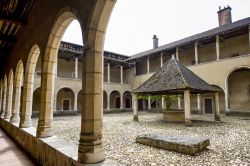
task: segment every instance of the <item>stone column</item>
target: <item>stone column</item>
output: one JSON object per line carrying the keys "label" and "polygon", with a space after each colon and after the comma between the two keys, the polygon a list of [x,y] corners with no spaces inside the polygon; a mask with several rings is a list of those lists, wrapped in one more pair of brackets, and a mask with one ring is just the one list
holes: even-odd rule
{"label": "stone column", "polygon": [[198,64],[199,63],[198,50],[198,44],[199,43],[195,42],[195,64]]}
{"label": "stone column", "polygon": [[163,95],[161,100],[162,108],[162,109],[166,109],[165,100],[164,101],[164,97]]}
{"label": "stone column", "polygon": [[228,89],[225,89],[225,113],[229,113],[230,112],[229,99],[229,93]]}
{"label": "stone column", "polygon": [[188,126],[190,126],[192,122],[191,121],[191,117],[190,102],[190,91],[188,90],[184,90],[184,104],[185,118],[185,124]]}
{"label": "stone column", "polygon": [[148,109],[151,109],[151,99],[149,95],[148,100]]}
{"label": "stone column", "polygon": [[107,82],[110,83],[110,63],[107,63]]}
{"label": "stone column", "polygon": [[134,110],[133,108],[134,114],[133,120],[135,121],[138,121],[138,101],[137,96],[138,98],[137,94],[132,93],[134,94],[132,94],[133,102],[133,106]]}
{"label": "stone column", "polygon": [[220,42],[219,41],[220,39],[218,34],[216,37],[216,59],[217,61],[220,60]]}
{"label": "stone column", "polygon": [[134,74],[136,77],[136,63],[135,61],[134,68]]}
{"label": "stone column", "polygon": [[1,117],[3,118],[5,113],[6,105],[7,90],[7,82],[8,81],[4,80],[3,85],[2,99],[1,108]]}
{"label": "stone column", "polygon": [[78,57],[75,57],[75,79],[78,79]]}
{"label": "stone column", "polygon": [[120,93],[120,109],[124,108],[123,107],[123,95],[124,94]]}
{"label": "stone column", "polygon": [[120,69],[120,79],[122,85],[123,83],[123,66],[121,64]]}
{"label": "stone column", "polygon": [[77,107],[77,92],[74,96],[74,109],[76,112],[78,108]]}
{"label": "stone column", "polygon": [[[54,84],[55,78],[54,71],[52,70],[47,69],[43,68],[43,70],[41,78],[41,94],[39,116],[38,124],[37,128],[36,137],[39,138],[49,137],[54,135],[52,128],[53,116],[54,93]],[[43,59],[42,61],[42,65],[45,66],[51,66],[53,68],[52,66],[55,65],[54,63]]]}
{"label": "stone column", "polygon": [[[102,50],[96,50],[95,42],[92,42],[96,36],[104,36],[104,33],[100,31],[90,30],[89,35],[88,41],[92,41],[88,44],[95,44],[90,46],[90,48],[83,57],[82,63],[83,68],[82,73],[82,86],[83,98],[82,103],[81,124],[81,128],[79,144],[78,151],[78,163],[96,163],[101,161],[105,159],[105,152],[102,143],[102,137],[103,115],[103,95],[102,97],[103,91],[103,54],[102,47],[98,46]],[[90,35],[96,33],[94,36]]]}
{"label": "stone column", "polygon": [[23,87],[22,105],[22,109],[20,117],[19,127],[22,128],[28,128],[32,126],[31,116],[32,112],[33,94],[33,87],[34,77],[34,73],[30,73],[29,71],[25,71],[25,75]]}
{"label": "stone column", "polygon": [[12,111],[12,104],[13,88],[13,77],[10,77],[8,81],[8,88],[6,102],[6,110],[4,115],[4,119],[9,119],[11,115]]}
{"label": "stone column", "polygon": [[249,39],[249,47],[250,45],[250,24],[248,27]]}
{"label": "stone column", "polygon": [[214,95],[215,97],[215,121],[220,121],[220,114],[219,101],[219,96],[217,91]]}
{"label": "stone column", "polygon": [[54,112],[57,111],[57,94],[55,94],[54,97],[53,110]]}
{"label": "stone column", "polygon": [[150,72],[150,59],[148,55],[147,60],[147,74],[151,73]]}
{"label": "stone column", "polygon": [[3,99],[2,96],[3,91],[3,87],[2,80],[0,80],[0,113],[1,111],[2,99]]}
{"label": "stone column", "polygon": [[110,93],[107,93],[107,110],[111,109],[110,108]]}
{"label": "stone column", "polygon": [[15,85],[13,95],[14,93],[12,105],[13,107],[12,111],[12,115],[10,119],[10,122],[13,123],[18,122],[19,120],[20,103],[21,93],[21,80],[15,80],[14,85]]}
{"label": "stone column", "polygon": [[180,61],[179,60],[179,49],[180,48],[176,47],[176,60]]}
{"label": "stone column", "polygon": [[201,94],[197,94],[197,110],[199,110],[200,112],[201,108],[200,95]]}
{"label": "stone column", "polygon": [[178,95],[178,109],[182,109],[181,104],[181,97],[182,96]]}
{"label": "stone column", "polygon": [[163,52],[161,52],[160,55],[160,64],[162,68],[163,65]]}

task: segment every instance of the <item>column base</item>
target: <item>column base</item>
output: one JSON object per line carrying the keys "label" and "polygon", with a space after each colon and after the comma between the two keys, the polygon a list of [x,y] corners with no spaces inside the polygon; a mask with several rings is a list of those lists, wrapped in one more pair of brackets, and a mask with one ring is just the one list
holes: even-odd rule
{"label": "column base", "polygon": [[230,108],[225,108],[225,113],[229,113],[231,111]]}
{"label": "column base", "polygon": [[10,118],[10,123],[15,123],[19,121],[19,118],[15,115],[14,117],[13,114]]}
{"label": "column base", "polygon": [[215,116],[214,120],[217,121],[221,121],[221,120],[220,116],[216,115]]}
{"label": "column base", "polygon": [[4,118],[4,114],[6,113],[2,112],[1,111],[0,117],[3,118]]}
{"label": "column base", "polygon": [[[101,162],[105,160],[105,152],[103,147],[101,146],[103,145],[91,146],[90,146],[88,150],[88,146],[83,146],[79,145],[82,143],[79,144],[78,153],[78,161],[76,161],[80,164],[93,164]],[[92,151],[90,152],[85,152],[87,151]]]}
{"label": "column base", "polygon": [[185,119],[185,126],[189,127],[192,126],[192,121],[189,119]]}
{"label": "column base", "polygon": [[19,128],[27,128],[32,127],[32,121],[30,120],[23,121],[21,120],[19,124]]}
{"label": "column base", "polygon": [[38,125],[36,135],[37,138],[44,138],[54,136],[54,133],[51,127],[47,128],[49,127],[42,127]]}
{"label": "column base", "polygon": [[134,121],[138,122],[138,115],[134,115],[133,120]]}
{"label": "column base", "polygon": [[4,119],[10,119],[10,115],[6,114],[4,115]]}

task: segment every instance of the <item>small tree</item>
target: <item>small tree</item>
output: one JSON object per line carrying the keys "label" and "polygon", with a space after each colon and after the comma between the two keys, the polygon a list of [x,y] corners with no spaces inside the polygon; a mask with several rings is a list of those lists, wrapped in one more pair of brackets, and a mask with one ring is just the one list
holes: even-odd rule
{"label": "small tree", "polygon": [[174,101],[175,103],[178,99],[178,95],[165,95],[163,96],[165,103],[166,110],[167,108],[169,111],[170,108]]}

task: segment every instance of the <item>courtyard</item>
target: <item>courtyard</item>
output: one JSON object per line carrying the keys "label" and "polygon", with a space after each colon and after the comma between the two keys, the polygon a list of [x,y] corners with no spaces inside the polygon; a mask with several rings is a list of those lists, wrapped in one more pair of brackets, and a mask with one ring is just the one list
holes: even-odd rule
{"label": "courtyard", "polygon": [[[173,124],[163,122],[163,117],[161,113],[155,113],[139,112],[139,122],[133,122],[133,113],[104,114],[103,123],[103,137],[104,147],[106,151],[106,158],[114,160],[124,165],[139,166],[152,165],[240,165],[245,166],[250,165],[250,117],[236,117],[222,116],[222,122],[212,122],[213,115],[192,115],[193,120],[194,119],[192,127],[186,127],[182,124]],[[138,144],[135,143],[135,139],[137,135],[147,133],[152,133],[154,132],[177,136],[187,135],[195,137],[210,138],[210,145],[206,151],[203,152],[196,156],[191,156]],[[78,145],[80,129],[80,122],[81,116],[68,116],[66,117],[54,117],[53,124],[53,128],[56,136],[60,137]],[[36,127],[38,119],[33,119],[33,125]]]}

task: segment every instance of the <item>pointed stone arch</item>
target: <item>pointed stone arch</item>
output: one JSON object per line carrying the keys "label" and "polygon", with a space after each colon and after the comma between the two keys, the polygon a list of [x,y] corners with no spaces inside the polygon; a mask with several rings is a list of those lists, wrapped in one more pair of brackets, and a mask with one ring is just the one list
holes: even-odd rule
{"label": "pointed stone arch", "polygon": [[21,89],[23,78],[24,67],[23,64],[22,60],[19,60],[15,71],[14,83],[13,96],[12,106],[13,106],[12,110],[12,114],[10,120],[11,123],[17,122],[19,119],[20,106],[21,100]]}
{"label": "pointed stone arch", "polygon": [[39,46],[35,44],[35,45],[32,46],[29,53],[25,67],[24,75],[23,90],[23,95],[21,112],[20,119],[19,127],[21,128],[25,128],[33,126],[32,125],[31,117],[32,113],[33,92],[34,84],[34,78],[37,61],[40,55],[40,50]]}

